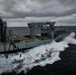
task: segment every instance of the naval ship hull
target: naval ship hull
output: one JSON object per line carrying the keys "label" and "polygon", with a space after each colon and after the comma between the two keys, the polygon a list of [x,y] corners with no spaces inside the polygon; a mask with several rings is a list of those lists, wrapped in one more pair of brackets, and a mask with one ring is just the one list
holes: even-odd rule
{"label": "naval ship hull", "polygon": [[[11,43],[6,43],[5,45],[2,43],[0,43],[0,54],[4,54],[5,52],[5,54],[14,53],[26,50],[32,48],[45,44],[50,43],[54,40],[50,39],[49,40],[45,40],[41,41],[42,40],[37,41],[25,42],[25,41],[17,43],[15,43],[15,46],[18,48],[14,48],[12,44],[11,47],[10,44]],[[9,49],[9,45],[10,47],[10,51]]]}
{"label": "naval ship hull", "polygon": [[[4,22],[1,18],[0,21],[0,54],[7,54],[20,52],[28,49],[42,45],[51,43],[53,40],[57,41],[58,42],[62,40],[66,37],[66,31],[62,29],[61,29],[57,31],[55,31],[55,29],[54,24],[57,22],[37,22],[33,23],[32,21],[32,23],[28,23],[28,26],[30,30],[30,34],[28,38],[27,36],[22,36],[25,38],[20,38],[21,36],[20,35],[16,35],[13,31],[7,28],[7,22]],[[36,36],[36,31],[38,28],[40,32],[38,33],[41,35]],[[56,38],[55,36],[56,34]]]}
{"label": "naval ship hull", "polygon": [[[35,41],[31,41],[25,42],[27,41],[22,41],[18,43],[15,43],[16,48],[15,49],[13,45],[9,45],[11,44],[9,42],[4,44],[5,43],[0,43],[0,54],[8,54],[12,53],[21,52],[22,51],[23,52],[27,50],[28,52],[28,48],[29,49],[42,45],[48,44],[54,41],[53,40],[57,41],[56,42],[62,41],[67,35],[68,34],[62,34],[58,36],[54,39],[42,40]],[[9,48],[10,46],[10,50]]]}

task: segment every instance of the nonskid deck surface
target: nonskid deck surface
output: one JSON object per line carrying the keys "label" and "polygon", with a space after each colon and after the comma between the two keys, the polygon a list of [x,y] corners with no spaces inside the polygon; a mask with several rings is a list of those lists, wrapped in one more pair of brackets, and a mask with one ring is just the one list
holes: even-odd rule
{"label": "nonskid deck surface", "polygon": [[[48,40],[50,38],[47,36],[35,36],[35,40]],[[30,41],[30,36],[24,36],[26,37],[21,37],[18,39],[16,40],[25,41],[23,40],[27,41]]]}

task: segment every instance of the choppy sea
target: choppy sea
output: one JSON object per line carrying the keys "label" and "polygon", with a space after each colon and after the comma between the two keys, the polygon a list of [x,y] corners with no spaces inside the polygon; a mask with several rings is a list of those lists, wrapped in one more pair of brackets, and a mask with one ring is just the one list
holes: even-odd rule
{"label": "choppy sea", "polygon": [[53,41],[52,43],[44,45],[39,46],[31,49],[24,53],[20,53],[9,55],[8,60],[7,57],[6,59],[4,55],[0,55],[0,74],[3,75],[76,75],[76,41],[75,37],[76,39],[75,35],[76,31],[76,26],[73,26],[69,27],[65,27],[66,29],[71,31],[72,33],[66,37],[63,41],[57,42]]}

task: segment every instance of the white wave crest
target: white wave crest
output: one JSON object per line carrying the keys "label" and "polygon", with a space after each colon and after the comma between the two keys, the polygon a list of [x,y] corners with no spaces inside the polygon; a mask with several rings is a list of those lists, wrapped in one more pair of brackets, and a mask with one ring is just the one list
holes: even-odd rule
{"label": "white wave crest", "polygon": [[74,38],[75,34],[75,33],[72,32],[71,34],[66,37],[63,41],[57,42],[54,41],[49,44],[39,46],[29,50],[28,52],[24,53],[23,52],[20,58],[20,54],[19,52],[16,56],[15,54],[9,55],[8,59],[5,58],[4,55],[0,55],[0,74],[4,73],[5,72],[10,72],[14,71],[18,73],[20,73],[23,69],[25,73],[30,70],[35,66],[40,65],[41,66],[45,66],[47,64],[52,64],[56,61],[60,60],[59,54],[61,53],[59,52],[66,50],[64,49],[70,46],[68,46],[69,42],[71,44],[76,44],[76,39]]}

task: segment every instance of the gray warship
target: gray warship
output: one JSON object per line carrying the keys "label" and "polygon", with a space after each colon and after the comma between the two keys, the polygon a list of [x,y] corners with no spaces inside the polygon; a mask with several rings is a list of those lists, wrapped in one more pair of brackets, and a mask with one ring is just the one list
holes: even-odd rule
{"label": "gray warship", "polygon": [[[26,50],[31,48],[36,47],[40,45],[51,43],[53,40],[57,41],[57,42],[63,39],[67,34],[66,35],[66,30],[59,28],[61,29],[55,30],[54,24],[55,25],[56,22],[32,22],[27,24],[30,30],[30,35],[21,37],[18,35],[15,34],[15,32],[14,34],[12,30],[8,29],[7,24],[7,22],[4,22],[1,18],[0,20],[0,54],[7,54],[14,53]],[[40,33],[38,34],[35,33],[35,30],[38,29],[39,28]]]}

